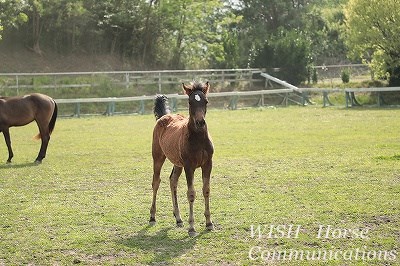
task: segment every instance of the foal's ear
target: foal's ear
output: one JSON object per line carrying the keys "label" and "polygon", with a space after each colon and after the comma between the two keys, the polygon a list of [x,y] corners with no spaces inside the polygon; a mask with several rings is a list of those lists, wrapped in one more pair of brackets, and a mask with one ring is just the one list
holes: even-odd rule
{"label": "foal's ear", "polygon": [[193,87],[191,86],[186,85],[183,83],[182,82],[182,86],[185,92],[185,94],[190,95],[192,93]]}
{"label": "foal's ear", "polygon": [[209,92],[209,90],[210,86],[208,80],[204,85],[202,91],[205,95]]}

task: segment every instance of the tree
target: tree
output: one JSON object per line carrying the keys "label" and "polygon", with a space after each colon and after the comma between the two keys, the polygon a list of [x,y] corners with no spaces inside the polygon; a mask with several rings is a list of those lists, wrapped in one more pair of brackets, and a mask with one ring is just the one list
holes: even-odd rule
{"label": "tree", "polygon": [[379,77],[384,77],[389,78],[389,85],[400,83],[400,14],[398,11],[400,0],[387,0],[383,1],[377,0],[349,0],[345,10],[347,31],[346,30],[347,39],[346,43],[350,51],[350,55],[354,58],[361,58],[364,62],[368,63]]}
{"label": "tree", "polygon": [[28,21],[28,17],[23,11],[26,5],[25,1],[21,0],[0,0],[0,39],[2,38],[2,34],[3,30],[11,29],[13,28],[17,28],[21,25]]}
{"label": "tree", "polygon": [[323,64],[336,64],[345,59],[347,52],[342,35],[343,30],[344,32],[344,14],[341,6],[331,7],[328,8],[323,6],[318,6],[322,3],[318,2],[319,3],[310,7],[302,18],[304,21],[304,34],[310,41],[311,46],[312,60],[314,64],[322,65]]}
{"label": "tree", "polygon": [[309,50],[311,46],[309,40],[300,33],[296,31],[283,31],[276,36],[271,36],[270,40],[266,42],[263,48],[258,51],[254,63],[254,67],[265,67],[270,69],[275,68],[279,68],[279,71],[276,76],[292,84],[297,85],[306,80],[308,76],[308,71],[307,67],[310,62],[310,52]]}
{"label": "tree", "polygon": [[43,28],[46,23],[44,23],[42,18],[44,14],[47,10],[45,5],[44,4],[47,2],[43,3],[39,0],[29,0],[29,11],[28,15],[30,18],[31,29],[32,33],[31,38],[32,36],[32,50],[36,53],[38,54],[42,54],[42,51],[40,47],[40,39]]}
{"label": "tree", "polygon": [[248,65],[255,67],[278,68],[281,70],[276,75],[285,80],[296,85],[307,79],[308,74],[307,67],[310,63],[311,55],[312,37],[309,33],[306,22],[309,17],[307,16],[311,1],[291,0],[242,0],[242,7],[239,12],[244,18],[240,28],[242,50],[241,55],[247,54],[248,60]]}
{"label": "tree", "polygon": [[[18,42],[40,54],[44,50],[60,53],[84,53],[90,55],[109,54],[123,58],[124,67],[133,67],[138,69],[189,68],[228,68],[261,66],[287,69],[288,76],[283,79],[299,81],[299,77],[294,78],[291,72],[303,73],[310,60],[325,60],[327,54],[331,58],[341,58],[343,51],[342,41],[339,39],[343,17],[337,5],[348,0],[161,0],[0,0],[0,27],[4,27],[3,39],[11,43]],[[19,23],[19,16],[29,23]],[[292,65],[296,65],[298,71],[290,70]]]}
{"label": "tree", "polygon": [[209,67],[210,62],[221,62],[225,60],[224,44],[223,40],[229,30],[231,25],[242,18],[239,16],[235,16],[229,9],[225,7],[222,1],[218,0],[207,1],[197,0],[166,0],[161,2],[160,9],[161,25],[163,29],[160,43],[161,54],[168,55],[169,68],[180,69],[190,66],[192,68],[200,68]]}

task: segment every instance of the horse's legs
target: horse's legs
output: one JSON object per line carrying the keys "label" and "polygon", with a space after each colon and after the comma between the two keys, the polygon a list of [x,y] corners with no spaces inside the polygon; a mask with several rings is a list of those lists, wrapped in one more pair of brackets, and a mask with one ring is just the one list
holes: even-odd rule
{"label": "horse's legs", "polygon": [[189,202],[189,228],[188,230],[189,236],[196,236],[197,234],[194,227],[194,213],[193,208],[194,202],[196,195],[193,182],[194,180],[194,168],[190,167],[184,167],[185,171],[188,189],[187,193],[187,197]]}
{"label": "horse's legs", "polygon": [[50,139],[50,135],[48,125],[48,123],[45,123],[45,125],[41,125],[44,124],[37,121],[36,120],[39,129],[41,140],[41,145],[40,150],[37,157],[35,161],[35,163],[41,163],[43,158],[45,158],[48,145]]}
{"label": "horse's legs", "polygon": [[13,158],[13,151],[12,151],[10,135],[9,130],[10,129],[6,128],[2,130],[3,134],[8,150],[9,156],[7,160],[7,163],[11,163],[11,159]]}
{"label": "horse's legs", "polygon": [[41,163],[44,158],[45,158],[48,145],[50,138],[50,136],[48,135],[46,136],[41,136],[41,147],[37,157],[35,161],[35,163]]}
{"label": "horse's legs", "polygon": [[177,197],[177,188],[178,180],[181,174],[183,169],[182,167],[174,166],[170,176],[170,185],[172,198],[173,208],[173,213],[176,220],[176,223],[178,227],[182,227],[183,225],[182,219],[181,219],[179,207]]}
{"label": "horse's legs", "polygon": [[205,210],[204,214],[206,219],[206,228],[209,230],[213,230],[214,228],[213,224],[211,220],[211,216],[209,204],[210,186],[210,178],[212,166],[212,162],[211,159],[208,163],[203,166],[202,165],[202,170],[203,190],[203,194],[205,202]]}
{"label": "horse's legs", "polygon": [[150,225],[154,225],[156,221],[155,217],[156,209],[156,202],[157,192],[161,181],[160,176],[161,169],[164,162],[166,158],[164,154],[160,153],[157,157],[153,153],[153,179],[152,183],[153,195],[152,205],[150,211],[150,222],[149,220]]}

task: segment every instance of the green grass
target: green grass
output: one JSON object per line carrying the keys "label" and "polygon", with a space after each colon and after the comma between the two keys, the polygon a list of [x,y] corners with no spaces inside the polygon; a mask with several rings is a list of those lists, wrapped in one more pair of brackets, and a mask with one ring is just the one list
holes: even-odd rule
{"label": "green grass", "polygon": [[[172,213],[168,177],[172,166],[169,162],[164,165],[158,199],[158,224],[152,228],[148,226],[149,210],[151,202],[151,133],[155,121],[152,115],[136,116],[90,117],[78,119],[58,119],[49,147],[47,157],[39,167],[32,164],[39,149],[39,142],[31,140],[37,131],[35,124],[11,130],[15,158],[11,165],[0,165],[0,265],[164,265],[168,264],[189,265],[255,265],[268,263],[258,258],[254,261],[249,259],[249,251],[256,246],[265,251],[326,250],[395,251],[395,260],[387,260],[388,264],[399,264],[400,214],[400,147],[399,136],[400,110],[317,108],[309,107],[269,108],[231,111],[209,110],[207,120],[215,145],[215,154],[211,185],[211,209],[216,231],[205,232],[204,206],[201,191],[200,171],[196,172],[195,226],[200,234],[194,238],[188,237],[186,228],[188,208],[184,175],[179,182],[179,200],[185,228],[176,228]],[[298,238],[259,238],[251,236],[251,225],[268,227],[272,225],[302,225]],[[335,228],[368,230],[367,238],[321,239],[316,238],[319,225],[331,225]],[[307,265],[324,265],[324,261],[308,261],[304,260],[280,261],[274,260],[268,264]],[[353,264],[382,265],[385,261],[360,259]],[[328,265],[350,265],[343,257],[337,260],[329,260]],[[7,157],[5,144],[1,141],[0,160],[5,162]]]}

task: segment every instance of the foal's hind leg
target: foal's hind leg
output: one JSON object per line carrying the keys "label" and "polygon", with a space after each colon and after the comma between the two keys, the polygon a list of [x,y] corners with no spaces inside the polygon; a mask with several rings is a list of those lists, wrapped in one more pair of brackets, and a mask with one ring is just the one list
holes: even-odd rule
{"label": "foal's hind leg", "polygon": [[154,225],[156,221],[155,217],[156,209],[156,202],[157,192],[161,181],[160,176],[161,169],[164,162],[166,158],[164,154],[160,154],[156,155],[153,154],[153,179],[152,183],[153,195],[152,205],[150,211],[150,218],[149,223],[150,225]]}
{"label": "foal's hind leg", "polygon": [[170,176],[170,185],[172,198],[173,208],[173,213],[176,220],[176,223],[178,227],[182,227],[183,225],[182,219],[181,219],[179,207],[177,197],[177,188],[178,180],[181,174],[183,169],[182,167],[174,166]]}
{"label": "foal's hind leg", "polygon": [[9,156],[7,160],[7,163],[11,163],[11,159],[13,158],[13,152],[11,146],[11,142],[9,130],[8,128],[2,130],[3,134],[8,150]]}

